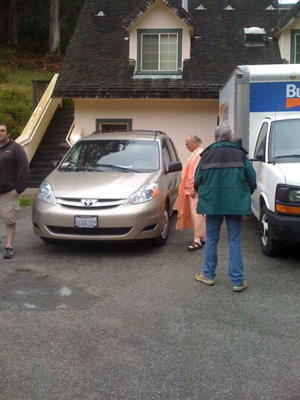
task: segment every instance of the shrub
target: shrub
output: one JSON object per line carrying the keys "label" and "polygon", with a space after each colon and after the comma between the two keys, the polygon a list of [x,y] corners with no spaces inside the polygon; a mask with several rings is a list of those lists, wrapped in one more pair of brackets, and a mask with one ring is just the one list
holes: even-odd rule
{"label": "shrub", "polygon": [[0,92],[0,120],[9,124],[11,128],[11,137],[14,139],[20,135],[30,116],[32,111],[31,108],[31,104],[26,95],[19,90],[15,89],[5,89]]}
{"label": "shrub", "polygon": [[0,84],[3,83],[9,82],[8,81],[8,75],[7,71],[3,68],[0,67]]}

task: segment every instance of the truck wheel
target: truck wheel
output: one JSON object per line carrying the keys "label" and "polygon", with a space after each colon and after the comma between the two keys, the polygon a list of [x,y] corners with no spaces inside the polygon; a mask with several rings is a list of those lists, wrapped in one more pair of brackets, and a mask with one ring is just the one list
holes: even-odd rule
{"label": "truck wheel", "polygon": [[166,244],[167,242],[170,228],[170,224],[169,209],[167,205],[166,206],[163,215],[163,221],[162,223],[160,236],[154,239],[153,241],[154,245],[160,247]]}
{"label": "truck wheel", "polygon": [[283,249],[283,245],[282,243],[277,241],[271,236],[268,225],[267,214],[267,210],[266,206],[263,206],[261,214],[260,222],[261,248],[263,253],[268,256],[272,257],[277,256],[281,254]]}

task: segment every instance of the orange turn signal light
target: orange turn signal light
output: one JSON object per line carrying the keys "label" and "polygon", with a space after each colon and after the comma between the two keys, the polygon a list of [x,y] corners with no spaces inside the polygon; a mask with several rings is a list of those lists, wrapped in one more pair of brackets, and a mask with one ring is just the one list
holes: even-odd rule
{"label": "orange turn signal light", "polygon": [[288,206],[280,204],[276,204],[275,208],[276,212],[284,214],[287,214],[300,215],[300,207],[292,206]]}
{"label": "orange turn signal light", "polygon": [[155,188],[153,192],[153,194],[152,198],[154,198],[158,196],[159,192],[158,188]]}

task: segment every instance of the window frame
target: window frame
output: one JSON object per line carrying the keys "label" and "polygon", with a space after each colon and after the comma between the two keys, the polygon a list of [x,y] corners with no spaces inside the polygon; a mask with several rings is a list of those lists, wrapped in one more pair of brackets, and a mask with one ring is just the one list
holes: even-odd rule
{"label": "window frame", "polygon": [[110,125],[127,125],[127,130],[132,130],[132,119],[96,119],[96,124],[95,128],[96,131],[100,131],[101,129],[101,124]]}
{"label": "window frame", "polygon": [[[171,29],[137,29],[137,38],[138,42],[137,51],[138,52],[137,57],[137,74],[144,75],[182,75],[182,29],[169,28]],[[163,34],[177,34],[177,70],[142,70],[142,51],[143,35],[160,35]]]}
{"label": "window frame", "polygon": [[300,51],[299,54],[299,60],[298,63],[296,59],[297,53],[296,48],[297,42],[297,38],[298,38],[300,42],[300,29],[292,29],[291,32],[291,63],[298,64],[300,63]]}
{"label": "window frame", "polygon": [[256,158],[259,157],[264,163],[266,160],[266,154],[267,136],[269,128],[269,124],[266,122],[264,122],[260,130],[257,141],[254,153],[254,157]]}

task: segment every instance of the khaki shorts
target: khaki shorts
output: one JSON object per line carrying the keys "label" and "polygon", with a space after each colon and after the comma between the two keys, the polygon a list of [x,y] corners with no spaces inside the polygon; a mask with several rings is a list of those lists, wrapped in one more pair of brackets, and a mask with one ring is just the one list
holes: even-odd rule
{"label": "khaki shorts", "polygon": [[0,218],[4,223],[6,225],[11,225],[15,223],[18,219],[20,209],[19,200],[19,194],[14,190],[4,194],[0,194]]}

